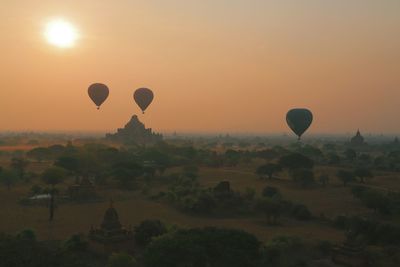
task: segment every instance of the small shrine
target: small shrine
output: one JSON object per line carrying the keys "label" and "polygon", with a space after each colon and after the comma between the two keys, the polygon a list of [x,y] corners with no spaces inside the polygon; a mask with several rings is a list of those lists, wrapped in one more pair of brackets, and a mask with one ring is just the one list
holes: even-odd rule
{"label": "small shrine", "polygon": [[124,228],[120,222],[118,214],[116,210],[113,206],[113,202],[111,199],[110,203],[110,207],[106,211],[102,222],[99,228],[95,228],[92,226],[89,233],[89,240],[91,241],[91,245],[96,250],[107,253],[120,252],[132,253],[134,247],[133,236],[133,232],[129,229]]}
{"label": "small shrine", "polygon": [[87,177],[83,177],[79,182],[75,184],[70,186],[68,189],[69,195],[71,199],[76,200],[92,199],[96,197],[96,192],[95,188],[93,184]]}

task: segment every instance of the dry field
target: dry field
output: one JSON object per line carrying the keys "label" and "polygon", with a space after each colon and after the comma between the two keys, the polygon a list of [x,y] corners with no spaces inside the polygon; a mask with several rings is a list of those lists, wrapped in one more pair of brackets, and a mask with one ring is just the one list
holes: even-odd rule
{"label": "dry field", "polygon": [[28,151],[38,146],[26,145],[17,145],[15,146],[0,146],[0,151],[12,152],[13,151]]}
{"label": "dry field", "polygon": [[[338,242],[344,238],[343,233],[327,225],[317,221],[303,222],[285,218],[281,218],[281,226],[268,226],[262,216],[230,218],[215,218],[191,216],[180,212],[166,203],[149,200],[148,197],[136,191],[124,191],[107,188],[98,188],[98,193],[107,199],[113,198],[122,223],[127,227],[135,225],[145,219],[160,219],[170,224],[174,224],[184,227],[219,226],[243,229],[254,234],[260,239],[265,241],[276,235],[296,235],[310,241],[327,240]],[[323,213],[326,217],[331,218],[341,214],[357,214],[370,212],[360,204],[360,202],[351,195],[349,187],[344,187],[332,176],[336,169],[320,167],[316,168],[316,174],[323,172],[332,174],[330,184],[326,187],[319,186],[311,189],[302,189],[292,183],[284,172],[278,174],[279,179],[261,180],[253,173],[259,161],[232,168],[223,168],[219,169],[207,168],[201,168],[199,174],[200,183],[206,187],[211,187],[223,180],[228,180],[234,190],[244,191],[246,187],[254,188],[258,195],[267,184],[279,188],[284,198],[299,203],[307,205],[313,214],[318,217]],[[48,209],[44,206],[23,206],[18,204],[18,200],[27,196],[31,186],[36,180],[26,185],[18,185],[8,190],[4,187],[0,187],[0,232],[14,233],[26,228],[35,229],[40,239],[64,239],[75,233],[87,233],[92,225],[97,226],[101,223],[105,211],[109,206],[108,202],[81,204],[60,204],[56,210],[55,219],[52,223],[48,223]],[[395,175],[385,174],[370,181],[371,185],[382,188],[400,188],[399,178]],[[29,170],[38,173],[51,164],[48,162],[30,164]],[[151,194],[156,194],[163,186],[151,187]],[[63,185],[64,190],[73,180],[72,178]]]}

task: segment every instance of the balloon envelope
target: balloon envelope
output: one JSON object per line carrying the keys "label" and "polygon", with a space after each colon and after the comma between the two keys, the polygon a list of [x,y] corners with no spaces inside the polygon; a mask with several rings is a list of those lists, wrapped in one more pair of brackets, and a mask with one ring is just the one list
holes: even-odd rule
{"label": "balloon envelope", "polygon": [[138,88],[134,93],[134,99],[137,104],[141,109],[143,113],[151,103],[153,101],[154,95],[152,91],[150,89],[146,88]]}
{"label": "balloon envelope", "polygon": [[288,125],[295,134],[300,138],[304,133],[310,126],[311,125],[313,120],[313,116],[310,110],[306,109],[293,109],[288,112],[286,116],[286,120]]}
{"label": "balloon envelope", "polygon": [[91,85],[90,85],[88,89],[88,94],[91,99],[96,105],[99,110],[100,105],[107,99],[109,94],[109,90],[107,86],[103,84],[99,83],[95,83]]}

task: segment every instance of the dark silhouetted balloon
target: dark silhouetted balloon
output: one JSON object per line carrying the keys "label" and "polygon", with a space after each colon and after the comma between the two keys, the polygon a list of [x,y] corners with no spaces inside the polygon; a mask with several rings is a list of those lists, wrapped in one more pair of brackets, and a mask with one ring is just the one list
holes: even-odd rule
{"label": "dark silhouetted balloon", "polygon": [[286,116],[286,120],[288,125],[291,129],[298,137],[299,141],[304,132],[311,126],[313,120],[313,116],[310,110],[306,109],[293,109],[288,112]]}
{"label": "dark silhouetted balloon", "polygon": [[138,88],[134,93],[134,99],[138,106],[139,106],[143,113],[144,115],[144,112],[151,103],[153,101],[154,95],[152,91],[150,89],[146,88]]}
{"label": "dark silhouetted balloon", "polygon": [[95,83],[91,85],[90,85],[88,89],[88,94],[92,101],[96,104],[97,108],[98,110],[102,104],[107,98],[109,94],[109,90],[107,86],[103,84],[99,83]]}

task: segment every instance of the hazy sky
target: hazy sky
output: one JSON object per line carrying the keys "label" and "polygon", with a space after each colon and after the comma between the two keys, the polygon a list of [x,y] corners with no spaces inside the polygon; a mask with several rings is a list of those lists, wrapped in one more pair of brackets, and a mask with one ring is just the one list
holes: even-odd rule
{"label": "hazy sky", "polygon": [[[288,132],[285,120],[286,110],[295,107],[307,107],[313,111],[315,120],[310,132],[351,132],[359,128],[365,132],[400,132],[400,0],[394,0],[186,0],[129,0],[108,1],[94,0],[60,1],[36,0],[1,0],[0,15],[0,130],[110,130],[124,125],[134,113],[149,127],[163,131],[256,132]],[[43,37],[43,30],[47,20],[60,16],[75,25],[82,36],[73,49],[61,49],[49,45]],[[87,95],[87,87],[94,82],[106,83],[111,91],[107,101],[98,112]],[[142,86],[152,88],[156,98],[143,117],[133,101],[132,92]]]}

